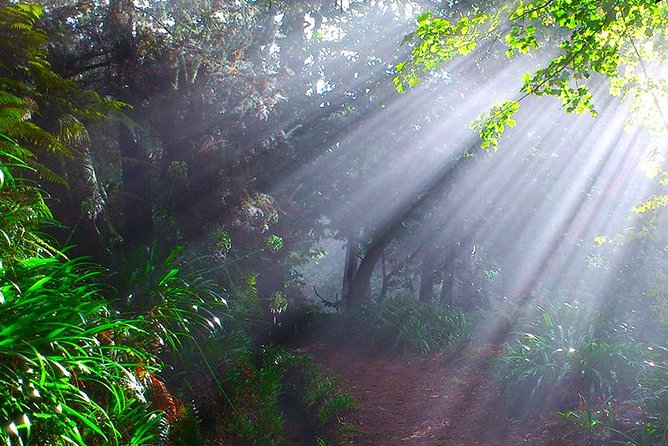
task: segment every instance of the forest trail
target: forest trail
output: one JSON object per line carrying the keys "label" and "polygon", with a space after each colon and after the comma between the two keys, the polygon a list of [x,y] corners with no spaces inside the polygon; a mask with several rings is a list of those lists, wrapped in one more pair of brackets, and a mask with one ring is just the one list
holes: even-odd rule
{"label": "forest trail", "polygon": [[315,338],[297,347],[299,351],[311,354],[322,366],[341,377],[343,387],[357,399],[357,408],[345,418],[357,427],[350,443],[355,446],[433,445],[472,446],[512,446],[517,445],[550,446],[577,444],[563,439],[568,429],[557,416],[538,420],[531,423],[510,421],[503,416],[503,411],[490,369],[491,351],[476,351],[453,360],[444,354],[392,356],[357,347],[333,345],[330,341]]}

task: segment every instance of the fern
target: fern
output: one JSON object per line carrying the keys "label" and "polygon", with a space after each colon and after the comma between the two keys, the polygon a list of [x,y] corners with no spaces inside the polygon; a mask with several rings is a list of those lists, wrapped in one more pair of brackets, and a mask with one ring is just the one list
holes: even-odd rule
{"label": "fern", "polygon": [[5,91],[0,91],[0,132],[8,133],[12,130],[14,126],[26,119],[30,112],[27,102],[20,98],[12,94]]}
{"label": "fern", "polygon": [[32,122],[26,121],[22,121],[14,125],[11,131],[11,135],[20,141],[49,152],[54,153],[58,153],[72,159],[72,153],[70,149],[52,133],[46,131]]}
{"label": "fern", "polygon": [[[110,112],[124,108],[126,104],[106,98],[102,98],[95,92],[81,88],[74,81],[64,78],[53,71],[47,59],[48,49],[48,36],[36,26],[42,14],[42,8],[34,4],[18,4],[0,8],[0,52],[4,59],[0,63],[0,132],[9,138],[0,145],[4,152],[18,157],[42,179],[66,186],[63,176],[36,161],[34,155],[44,152],[74,160],[74,148],[83,149],[91,140],[85,123],[106,118]],[[45,125],[39,125],[33,120],[35,116],[48,117]],[[46,129],[58,129],[53,132]]]}

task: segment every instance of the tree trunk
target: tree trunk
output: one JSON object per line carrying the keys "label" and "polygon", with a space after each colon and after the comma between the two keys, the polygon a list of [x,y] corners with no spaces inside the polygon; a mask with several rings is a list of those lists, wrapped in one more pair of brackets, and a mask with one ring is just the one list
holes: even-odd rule
{"label": "tree trunk", "polygon": [[416,198],[407,206],[377,228],[370,234],[371,242],[352,282],[347,302],[347,308],[353,308],[365,300],[370,299],[370,282],[372,274],[384,248],[405,229],[404,222],[410,217],[421,211],[426,211],[451,184],[455,171],[467,160],[466,156],[458,158],[444,165],[440,172],[420,193],[416,194]]}
{"label": "tree trunk", "polygon": [[123,169],[123,185],[125,196],[123,209],[124,221],[122,232],[124,246],[130,250],[143,245],[150,246],[153,236],[153,229],[150,186],[148,178],[148,162],[144,148],[137,142],[132,131],[122,124],[119,133],[119,142],[121,150]]}
{"label": "tree trunk", "polygon": [[420,271],[420,277],[419,300],[424,303],[431,304],[433,299],[433,292],[435,276],[434,265],[434,256],[431,250],[427,250],[422,259]]}
{"label": "tree trunk", "polygon": [[392,273],[388,273],[387,270],[386,259],[384,254],[384,250],[382,250],[381,253],[382,278],[381,289],[378,297],[378,301],[383,301],[386,297]]}
{"label": "tree trunk", "polygon": [[[126,123],[119,123],[118,141],[121,154],[123,189],[124,197],[122,210],[124,221],[122,231],[124,249],[130,251],[141,245],[148,245],[152,242],[153,230],[149,165],[149,161],[144,147],[138,142],[135,131]],[[115,40],[113,58],[117,71],[117,87],[116,96],[123,101],[135,106],[139,105],[138,94],[134,77],[136,73],[138,62],[138,54],[133,33],[134,5],[133,0],[111,0],[109,10],[108,35]],[[127,112],[132,119],[136,113]]]}
{"label": "tree trunk", "polygon": [[341,294],[343,300],[347,300],[349,296],[352,282],[357,271],[358,261],[359,241],[355,238],[348,236],[345,247],[345,257],[344,270]]}
{"label": "tree trunk", "polygon": [[443,279],[440,295],[440,301],[442,305],[452,306],[454,302],[453,298],[455,290],[455,267],[454,263],[455,259],[453,255],[455,251],[453,247],[449,247],[446,252],[445,266],[442,273]]}
{"label": "tree trunk", "polygon": [[368,248],[351,283],[348,298],[346,304],[349,309],[356,308],[362,303],[369,300],[371,296],[371,278],[376,265],[380,257],[386,243],[380,241],[371,244]]}
{"label": "tree trunk", "polygon": [[[476,275],[476,270],[474,262],[475,260],[470,254],[465,257],[466,261],[461,264],[462,275],[463,279],[462,296],[464,300],[460,304],[461,309],[465,311],[469,311],[473,309],[478,301],[478,289],[476,283],[478,279]],[[462,244],[462,250],[468,249],[469,244]]]}

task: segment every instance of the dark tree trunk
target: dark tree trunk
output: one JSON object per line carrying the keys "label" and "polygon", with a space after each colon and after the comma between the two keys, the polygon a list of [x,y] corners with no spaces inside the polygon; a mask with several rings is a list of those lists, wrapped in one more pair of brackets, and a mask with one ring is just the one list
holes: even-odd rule
{"label": "dark tree trunk", "polygon": [[446,251],[445,268],[444,266],[442,274],[443,280],[440,295],[440,304],[452,306],[454,302],[453,298],[455,290],[455,263],[454,253],[455,251],[453,247],[449,247]]}
{"label": "dark tree trunk", "polygon": [[420,271],[420,277],[419,300],[424,303],[432,303],[434,294],[433,292],[435,277],[435,257],[431,250],[427,250],[423,256]]}
{"label": "dark tree trunk", "polygon": [[351,284],[349,295],[347,301],[347,308],[353,308],[370,298],[370,280],[376,265],[385,247],[405,229],[404,223],[407,219],[427,210],[449,187],[456,171],[468,158],[460,157],[451,161],[442,167],[441,171],[421,192],[416,194],[415,199],[405,208],[398,212],[390,219],[375,229],[369,238],[372,240],[367,249],[364,257]]}
{"label": "dark tree trunk", "polygon": [[371,278],[376,265],[382,253],[386,243],[377,242],[370,245],[367,250],[351,283],[347,301],[346,303],[348,308],[357,308],[362,303],[369,300],[371,296]]}
{"label": "dark tree trunk", "polygon": [[[475,259],[468,253],[464,258],[467,260],[461,263],[462,277],[463,278],[462,285],[462,294],[463,300],[460,304],[461,309],[465,311],[472,310],[477,304],[479,297],[478,288],[476,284],[478,280],[475,262]],[[470,245],[468,243],[462,243],[461,247],[462,253],[469,249]]]}
{"label": "dark tree trunk", "polygon": [[[150,245],[153,235],[153,229],[151,201],[149,162],[145,149],[137,140],[136,132],[126,123],[119,123],[119,132],[118,139],[121,155],[124,199],[122,208],[124,220],[122,231],[124,249],[130,251],[141,245]],[[116,66],[117,80],[116,96],[123,101],[137,107],[140,101],[134,77],[138,67],[138,57],[135,39],[133,34],[134,2],[130,0],[111,0],[109,11],[108,35],[114,40],[113,60]],[[134,118],[136,113],[128,112],[128,116]]]}
{"label": "dark tree trunk", "polygon": [[125,196],[123,209],[124,221],[122,232],[124,246],[129,250],[143,245],[150,246],[153,236],[153,228],[151,204],[151,193],[149,181],[148,162],[144,148],[137,142],[132,131],[125,126],[121,126],[119,130],[119,138],[123,167],[123,185]]}
{"label": "dark tree trunk", "polygon": [[343,300],[347,300],[349,296],[352,283],[357,271],[358,263],[359,241],[355,238],[348,236],[345,247],[345,257],[344,270],[341,294]]}
{"label": "dark tree trunk", "polygon": [[387,270],[386,260],[383,249],[381,253],[382,278],[381,289],[378,298],[379,301],[383,301],[386,297],[389,286],[392,273],[388,273]]}

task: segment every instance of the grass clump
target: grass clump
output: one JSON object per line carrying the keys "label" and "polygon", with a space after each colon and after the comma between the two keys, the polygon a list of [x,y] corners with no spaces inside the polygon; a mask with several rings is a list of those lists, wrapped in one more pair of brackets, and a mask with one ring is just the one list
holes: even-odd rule
{"label": "grass clump", "polygon": [[363,308],[358,314],[354,315],[351,323],[364,340],[374,345],[383,346],[404,352],[411,351],[425,353],[435,352],[456,348],[467,343],[471,337],[472,320],[464,313],[447,306],[436,307],[425,304],[411,297],[392,297],[379,302],[372,302]]}
{"label": "grass clump", "polygon": [[352,425],[344,421],[343,416],[355,406],[355,400],[353,396],[344,391],[338,378],[330,374],[315,364],[310,356],[301,356],[301,371],[303,378],[302,389],[303,395],[302,397],[319,435],[318,439],[329,438],[337,444],[341,444],[347,439],[354,429]]}
{"label": "grass clump", "polygon": [[132,344],[133,337],[145,335],[142,318],[121,318],[110,309],[97,277],[101,271],[81,260],[67,260],[30,258],[16,263],[13,267],[0,269],[0,319],[2,323],[0,350],[0,416],[6,429],[0,430],[0,440],[5,444],[70,444],[89,445],[152,444],[159,438],[165,415],[150,405],[151,385],[150,376],[160,367],[151,353]]}
{"label": "grass clump", "polygon": [[629,330],[622,326],[616,327],[609,321],[604,320],[595,312],[582,308],[578,303],[566,303],[537,307],[535,317],[524,323],[522,331],[516,334],[514,339],[506,344],[505,351],[498,360],[497,375],[501,385],[501,391],[512,415],[523,417],[533,410],[550,407],[558,409],[571,408],[577,406],[579,396],[589,401],[604,401],[615,396],[624,396],[633,388],[636,377],[643,369],[643,347],[634,341]]}

